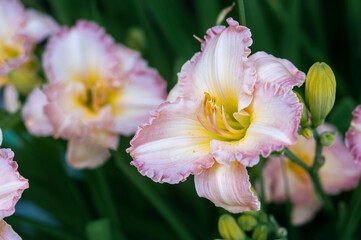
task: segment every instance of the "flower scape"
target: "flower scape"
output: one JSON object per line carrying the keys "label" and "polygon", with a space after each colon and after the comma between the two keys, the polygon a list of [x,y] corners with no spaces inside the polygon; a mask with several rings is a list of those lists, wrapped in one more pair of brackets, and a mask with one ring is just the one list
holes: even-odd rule
{"label": "flower scape", "polygon": [[[242,240],[331,239],[352,240],[361,238],[361,122],[359,53],[361,48],[345,34],[342,38],[333,34],[326,22],[341,29],[354,29],[359,26],[360,4],[353,0],[322,7],[320,2],[296,2],[239,0],[230,6],[220,0],[213,0],[204,4],[197,0],[184,1],[102,1],[0,0],[0,130],[0,240],[34,239],[39,240],[86,240],[173,239],[188,240],[205,239]],[[342,41],[354,47],[331,53],[327,53]],[[358,41],[361,33],[356,30],[350,36]],[[337,24],[327,16],[339,14]],[[348,19],[344,20],[341,13],[344,9]]]}

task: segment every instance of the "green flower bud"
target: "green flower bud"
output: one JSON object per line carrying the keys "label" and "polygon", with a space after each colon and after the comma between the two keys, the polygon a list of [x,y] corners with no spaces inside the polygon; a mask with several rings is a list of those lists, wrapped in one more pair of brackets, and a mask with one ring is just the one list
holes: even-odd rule
{"label": "green flower bud", "polygon": [[312,130],[311,132],[310,128],[303,128],[301,133],[302,135],[303,136],[307,139],[311,139],[313,137]]}
{"label": "green flower bud", "polygon": [[298,92],[294,91],[294,92],[297,96],[299,100],[299,102],[303,105],[303,109],[301,117],[300,125],[304,128],[308,127],[309,122],[308,119],[308,113],[307,108],[304,101],[302,97]]}
{"label": "green flower bud", "polygon": [[322,124],[334,105],[336,92],[336,82],[335,77],[330,67],[325,63],[321,63],[317,62],[312,65],[308,72],[306,79],[306,86],[305,90],[306,100],[308,107],[311,113],[311,119],[313,127],[316,127]]}
{"label": "green flower bud", "polygon": [[235,219],[231,216],[227,214],[223,214],[219,219],[218,226],[219,232],[222,238],[230,240],[246,240],[246,236],[244,232],[240,229]]}
{"label": "green flower bud", "polygon": [[136,50],[140,51],[144,50],[146,41],[145,38],[144,34],[141,28],[135,27],[133,27],[128,30],[127,35],[125,40],[125,44],[129,47]]}
{"label": "green flower bud", "polygon": [[256,227],[252,234],[252,239],[255,240],[267,240],[268,230],[267,226],[265,225],[261,225],[257,227]]}
{"label": "green flower bud", "polygon": [[337,132],[331,132],[325,131],[327,132],[323,132],[320,137],[320,141],[323,146],[329,146],[333,145],[333,144],[335,141],[335,134],[336,136]]}
{"label": "green flower bud", "polygon": [[254,216],[248,215],[241,215],[238,219],[237,221],[242,230],[247,231],[251,231],[256,227],[258,223],[256,218]]}

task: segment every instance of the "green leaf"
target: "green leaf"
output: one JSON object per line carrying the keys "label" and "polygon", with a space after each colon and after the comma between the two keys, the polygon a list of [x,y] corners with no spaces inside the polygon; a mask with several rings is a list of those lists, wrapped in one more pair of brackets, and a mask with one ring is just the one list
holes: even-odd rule
{"label": "green leaf", "polygon": [[91,222],[87,224],[86,229],[86,233],[88,237],[89,240],[101,240],[99,239],[106,240],[112,240],[112,238],[110,222],[108,219],[99,219],[101,220],[96,220]]}

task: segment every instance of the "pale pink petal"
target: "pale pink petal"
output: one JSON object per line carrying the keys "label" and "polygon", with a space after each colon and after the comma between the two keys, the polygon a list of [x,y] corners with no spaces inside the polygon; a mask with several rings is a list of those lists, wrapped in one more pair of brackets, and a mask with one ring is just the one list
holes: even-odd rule
{"label": "pale pink petal", "polygon": [[105,148],[109,148],[115,150],[117,149],[119,142],[119,136],[116,134],[108,132],[98,129],[94,129],[89,132],[89,136],[94,140],[100,145]]}
{"label": "pale pink petal", "polygon": [[229,165],[231,161],[237,160],[246,166],[252,166],[258,163],[260,153],[266,158],[273,151],[279,151],[284,147],[294,144],[297,140],[296,134],[299,124],[302,111],[302,106],[299,102],[297,96],[291,91],[273,83],[263,83],[261,82],[256,84],[253,101],[250,106],[245,109],[250,115],[250,125],[247,130],[245,135],[241,140],[237,141],[229,142],[217,140],[212,140],[211,145],[213,155],[217,160],[217,162],[223,163]]}
{"label": "pale pink petal", "polygon": [[89,130],[96,128],[100,129],[111,124],[111,112],[112,110],[110,106],[105,106],[97,111],[95,112],[82,102],[83,100],[88,98],[88,94],[86,86],[80,82],[60,82],[56,83],[52,83],[44,88],[44,92],[48,99],[48,103],[44,108],[44,113],[48,118],[53,128],[53,137],[60,137],[67,139],[75,137],[78,138],[83,137],[88,134]]}
{"label": "pale pink petal", "polygon": [[292,223],[295,225],[301,225],[307,222],[312,219],[315,214],[320,207],[320,203],[317,201],[313,201],[315,202],[310,202],[309,204],[299,205],[295,205],[293,206],[291,215]]}
{"label": "pale pink petal", "polygon": [[249,46],[252,44],[251,34],[248,28],[241,26],[231,18],[227,19],[229,27],[217,26],[208,30],[205,40],[202,44],[202,52],[194,55],[192,59],[184,64],[181,71],[178,76],[179,78],[180,96],[193,97],[204,97],[204,91],[215,97],[220,105],[232,106],[235,109],[228,109],[234,111],[240,110],[249,105],[252,98],[253,88],[256,80],[255,69],[252,62],[246,59],[250,52]]}
{"label": "pale pink petal", "polygon": [[48,118],[44,113],[44,107],[48,102],[46,96],[39,88],[35,88],[29,95],[26,101],[22,111],[22,115],[25,125],[30,133],[36,136],[48,136],[52,134],[53,128]]}
{"label": "pale pink petal", "polygon": [[0,220],[0,240],[21,240],[21,237],[15,232],[14,231],[11,226],[7,224],[4,220]]}
{"label": "pale pink petal", "polygon": [[[332,146],[323,148],[323,154],[326,160],[324,165],[321,168],[319,172],[320,179],[326,193],[334,195],[339,194],[341,191],[350,190],[356,187],[359,181],[361,173],[361,168],[356,166],[351,155],[349,151],[345,146],[342,140],[341,134],[339,133],[335,136],[336,140]],[[334,131],[338,132],[336,128],[328,124],[325,124],[319,127],[320,132],[327,131]]]}
{"label": "pale pink petal", "polygon": [[0,219],[9,216],[13,214],[15,210],[15,206],[17,202],[20,198],[23,191],[28,188],[28,180],[22,177],[17,170],[18,166],[16,162],[13,161],[14,153],[9,149],[0,149]]}
{"label": "pale pink petal", "polygon": [[78,169],[89,168],[95,168],[105,163],[105,162],[110,156],[109,150],[96,142],[93,138],[89,136],[85,136],[84,138],[78,139],[73,138],[68,141],[68,146],[66,156],[66,158],[70,166]]}
{"label": "pale pink petal", "polygon": [[3,100],[4,108],[5,110],[10,113],[14,113],[21,107],[21,103],[19,99],[19,93],[13,84],[9,84],[5,86]]}
{"label": "pale pink petal", "polygon": [[[125,135],[130,135],[135,133],[139,125],[147,121],[149,116],[149,112],[157,108],[166,98],[166,85],[157,72],[147,66],[138,53],[119,45],[119,55],[122,61],[120,73],[122,77],[122,86],[119,92],[116,96],[112,105],[114,117],[113,124],[109,127],[116,132]],[[125,61],[129,58],[129,62]]]}
{"label": "pale pink petal", "polygon": [[271,55],[264,52],[258,52],[250,56],[249,60],[254,62],[256,67],[257,75],[257,82],[270,82],[279,84],[283,87],[291,89],[295,86],[301,86],[305,80],[305,74],[297,69],[289,60],[277,58]]}
{"label": "pale pink petal", "polygon": [[92,79],[96,80],[101,79],[107,79],[112,77],[118,73],[119,60],[117,54],[116,48],[114,44],[113,40],[110,36],[106,35],[105,31],[94,23],[85,21],[78,21],[76,25],[72,29],[63,28],[51,37],[45,51],[43,61],[45,70],[50,82],[69,81],[88,79]]}
{"label": "pale pink petal", "polygon": [[17,33],[18,35],[18,30],[22,28],[26,21],[26,15],[24,7],[19,0],[1,0],[0,3],[0,37],[1,41],[10,41]]}
{"label": "pale pink petal", "polygon": [[346,140],[345,138],[346,145],[350,151],[352,156],[353,157],[355,162],[359,165],[361,165],[361,105],[359,105],[353,112],[353,119],[351,122],[350,128],[346,134]]}
{"label": "pale pink petal", "polygon": [[195,176],[195,184],[198,195],[208,199],[213,202],[216,206],[221,207],[233,213],[237,213],[245,211],[258,211],[260,208],[260,204],[257,198],[251,191],[251,184],[247,172],[246,167],[238,162],[233,162],[231,167],[216,163],[210,168]]}
{"label": "pale pink petal", "polygon": [[33,41],[38,42],[42,40],[48,36],[56,32],[59,28],[59,27],[56,23],[51,17],[47,15],[31,9],[26,11],[26,18],[27,18],[25,26],[21,29],[20,33],[24,34],[30,37]]}
{"label": "pale pink petal", "polygon": [[140,126],[135,136],[131,142],[131,147],[126,150],[134,159],[131,164],[137,167],[140,173],[149,177],[158,182],[165,182],[173,184],[184,180],[191,174],[197,175],[201,173],[204,168],[208,168],[212,166],[214,162],[210,149],[210,140],[217,136],[205,130],[203,126],[198,122],[197,116],[203,100],[194,100],[179,98],[176,102],[172,103],[167,102],[159,106],[157,110],[151,113],[150,123]]}

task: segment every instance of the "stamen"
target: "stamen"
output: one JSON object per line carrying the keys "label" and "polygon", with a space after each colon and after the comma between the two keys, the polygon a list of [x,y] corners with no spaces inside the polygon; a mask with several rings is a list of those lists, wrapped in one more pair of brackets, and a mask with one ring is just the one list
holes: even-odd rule
{"label": "stamen", "polygon": [[244,130],[238,130],[233,128],[229,125],[225,115],[224,107],[223,105],[221,106],[222,112],[221,110],[223,122],[228,131],[229,131],[235,134],[239,134]]}

